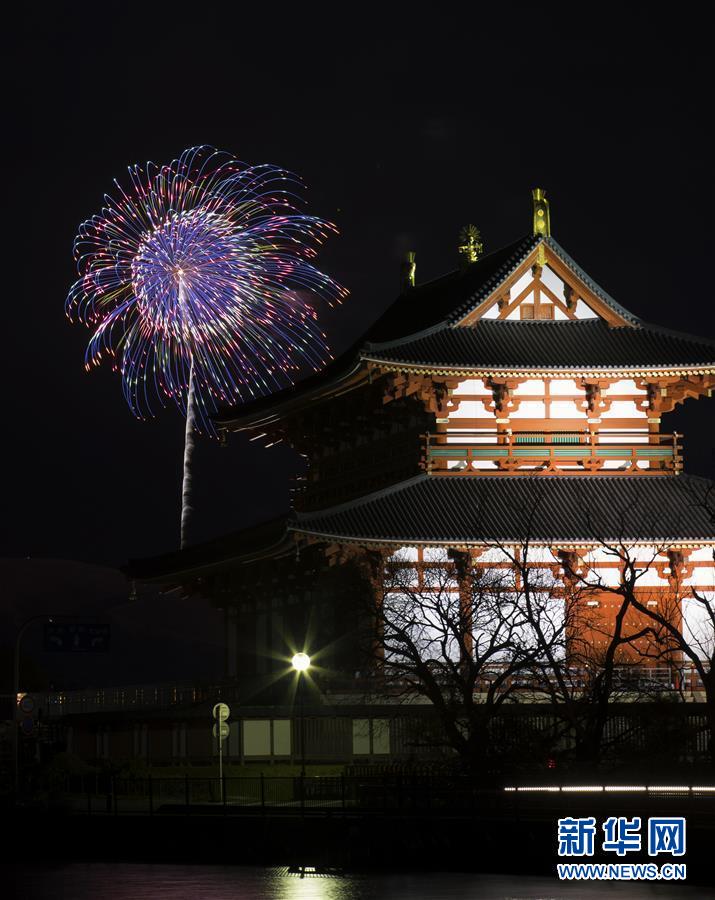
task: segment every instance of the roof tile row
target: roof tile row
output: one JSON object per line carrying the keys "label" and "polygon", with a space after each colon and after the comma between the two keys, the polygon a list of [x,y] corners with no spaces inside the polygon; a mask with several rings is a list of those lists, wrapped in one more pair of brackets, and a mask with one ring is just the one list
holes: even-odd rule
{"label": "roof tile row", "polygon": [[695,476],[644,475],[627,477],[602,475],[573,477],[507,475],[491,478],[422,475],[369,496],[323,511],[298,514],[289,528],[296,532],[350,540],[407,543],[473,543],[496,541],[531,541],[650,540],[715,540],[715,483]]}

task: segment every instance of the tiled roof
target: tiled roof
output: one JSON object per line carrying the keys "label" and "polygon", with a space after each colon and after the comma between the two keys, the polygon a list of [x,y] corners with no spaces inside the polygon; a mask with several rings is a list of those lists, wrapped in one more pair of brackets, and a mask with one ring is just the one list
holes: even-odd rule
{"label": "tiled roof", "polygon": [[715,342],[682,334],[645,323],[632,326],[611,327],[602,319],[547,321],[522,321],[483,319],[471,326],[461,327],[444,326],[410,340],[368,346],[363,353],[365,359],[439,368],[472,369],[486,368],[493,369],[539,368],[558,369],[613,368],[648,366],[666,367],[715,365]]}
{"label": "tiled roof", "polygon": [[220,412],[214,419],[217,425],[258,421],[281,415],[283,411],[297,404],[310,401],[333,384],[338,384],[353,374],[360,358],[360,350],[367,341],[382,342],[404,337],[406,333],[413,334],[444,322],[456,308],[472,303],[477,303],[517,267],[541,239],[533,236],[528,236],[483,257],[463,270],[458,270],[406,291],[394,300],[387,309],[353,345],[319,372],[309,376],[298,383],[271,395],[253,400]]}
{"label": "tiled roof", "polygon": [[[403,292],[353,345],[321,371],[284,390],[222,411],[214,419],[219,426],[264,424],[276,420],[289,411],[320,398],[355,374],[361,357],[424,365],[461,366],[465,368],[481,365],[497,370],[516,368],[519,354],[525,367],[536,366],[552,368],[586,366],[595,367],[653,365],[669,366],[712,363],[715,355],[711,344],[686,335],[679,335],[647,324],[619,304],[586,274],[554,239],[527,235],[463,268]],[[523,262],[540,242],[548,246],[587,287],[633,328],[610,328],[596,321],[523,323],[530,329],[519,337],[519,332],[498,331],[488,334],[478,328],[511,327],[522,323],[484,320],[454,336],[454,325],[479,306]],[[565,325],[584,326],[581,331],[552,330]],[[554,356],[555,349],[563,359],[562,363]],[[703,346],[709,347],[703,358]]]}
{"label": "tiled roof", "polygon": [[619,303],[588,275],[553,237],[546,237],[543,242],[550,247],[568,268],[597,296],[608,306],[623,317],[624,319],[633,323],[640,323],[641,319]]}
{"label": "tiled roof", "polygon": [[374,494],[328,510],[297,514],[289,528],[295,532],[345,540],[408,543],[461,543],[499,541],[579,542],[596,539],[671,540],[715,540],[715,518],[712,513],[715,483],[693,476],[644,475],[640,476],[539,476],[503,475],[498,477],[421,475]]}
{"label": "tiled roof", "polygon": [[182,578],[200,576],[202,571],[213,569],[219,566],[236,566],[250,563],[267,555],[277,556],[291,548],[283,546],[287,539],[286,516],[282,516],[253,525],[227,535],[171,553],[147,558],[130,560],[123,570],[128,577],[142,581],[154,580],[181,583]]}
{"label": "tiled roof", "polygon": [[530,235],[484,256],[470,265],[409,289],[399,296],[370,328],[362,340],[380,342],[401,338],[408,334],[414,334],[456,317],[461,319],[460,310],[464,314],[483,300],[524,260],[539,242],[541,238]]}

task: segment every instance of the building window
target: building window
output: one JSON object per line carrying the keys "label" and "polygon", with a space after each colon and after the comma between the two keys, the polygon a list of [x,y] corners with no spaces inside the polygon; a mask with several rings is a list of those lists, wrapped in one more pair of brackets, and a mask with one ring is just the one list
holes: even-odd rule
{"label": "building window", "polygon": [[185,758],[187,755],[187,728],[186,723],[174,723],[172,730],[172,758]]}
{"label": "building window", "polygon": [[133,756],[139,758],[147,758],[148,742],[148,726],[145,724],[135,724],[133,731]]}
{"label": "building window", "polygon": [[252,757],[291,756],[291,719],[259,720],[242,720],[243,734],[243,749],[245,757]]}
{"label": "building window", "polygon": [[388,719],[353,719],[353,755],[357,756],[380,755],[387,755],[390,751],[390,724]]}
{"label": "building window", "polygon": [[100,726],[97,731],[96,736],[96,757],[99,759],[109,759],[109,731],[107,726]]}

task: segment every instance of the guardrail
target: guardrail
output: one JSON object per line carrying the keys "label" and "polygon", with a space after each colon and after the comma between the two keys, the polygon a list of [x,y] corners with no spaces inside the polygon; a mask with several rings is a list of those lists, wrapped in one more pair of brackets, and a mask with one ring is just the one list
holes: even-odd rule
{"label": "guardrail", "polygon": [[[239,686],[233,684],[199,685],[166,684],[162,685],[139,685],[59,692],[33,693],[33,698],[45,719],[57,719],[69,714],[115,711],[180,708],[205,703],[222,701],[240,706]],[[704,690],[696,669],[690,663],[679,666],[628,666],[615,668],[624,685],[627,679],[645,679],[667,688],[690,693]],[[365,674],[354,677],[326,676],[321,682],[321,690],[325,698],[337,693],[372,694],[387,694],[404,691],[408,682],[386,678],[379,670],[372,674]],[[536,681],[525,673],[519,673],[513,679],[532,689]],[[485,678],[477,687],[486,690],[490,682]],[[578,680],[580,670],[574,670],[573,679]]]}
{"label": "guardrail", "polygon": [[[630,690],[644,695],[668,690],[688,695],[704,691],[704,686],[697,670],[691,663],[681,665],[665,666],[648,665],[614,666],[615,691],[622,692]],[[389,677],[377,670],[374,674],[350,678],[333,678],[326,682],[322,689],[325,696],[344,693],[361,693],[368,697],[375,695],[405,694],[413,682],[395,677],[393,672]],[[533,675],[525,671],[518,672],[503,681],[502,690],[522,689],[533,691],[544,687],[544,674]],[[592,674],[584,668],[574,668],[568,671],[569,684],[574,689],[586,686],[592,679]],[[475,693],[485,692],[491,688],[494,679],[502,675],[503,668],[495,666],[475,682]]]}
{"label": "guardrail", "polygon": [[117,686],[69,691],[32,693],[36,703],[49,718],[57,718],[68,714],[139,709],[169,709],[173,707],[187,707],[211,701],[238,702],[238,689],[236,685],[228,684],[199,685],[169,683],[159,684]]}
{"label": "guardrail", "polygon": [[461,775],[298,776],[294,777],[267,777],[261,774],[257,776],[192,778],[188,777],[127,779],[110,776],[69,776],[66,785],[65,802],[74,812],[95,815],[177,814],[181,815],[277,811],[288,813],[357,811],[378,812],[397,810],[444,812],[471,811],[511,807],[516,803],[542,803],[556,794],[567,794],[570,804],[582,793],[591,802],[599,792],[611,806],[636,792],[640,803],[649,799],[661,803],[664,799],[715,804],[715,786],[709,784],[601,785],[533,785],[522,787],[486,788],[483,779]]}
{"label": "guardrail", "polygon": [[[590,433],[563,432],[486,434],[482,432],[451,429],[447,432],[426,433],[423,465],[429,473],[456,475],[486,475],[506,472],[541,473],[557,472],[561,474],[579,472],[613,474],[649,474],[678,473],[682,467],[682,434],[660,434],[645,432]],[[607,463],[621,463],[615,467]]]}

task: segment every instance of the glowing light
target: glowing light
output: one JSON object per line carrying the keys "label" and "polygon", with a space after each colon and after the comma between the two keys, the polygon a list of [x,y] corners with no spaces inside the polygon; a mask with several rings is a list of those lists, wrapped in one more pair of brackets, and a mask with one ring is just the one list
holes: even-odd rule
{"label": "glowing light", "polygon": [[129,167],[129,188],[125,189],[116,181],[116,197],[105,196],[105,208],[80,226],[74,247],[79,277],[66,298],[66,315],[94,330],[84,359],[87,370],[106,359],[121,374],[125,399],[136,417],[154,416],[154,398],[164,407],[171,400],[185,415],[191,370],[196,388],[198,429],[216,435],[210,417],[223,407],[287,386],[304,363],[316,371],[331,357],[311,301],[340,302],[348,292],[312,264],[320,244],[337,229],[329,222],[299,213],[298,178],[272,165],[246,166],[228,154],[204,146],[189,149],[166,166]]}
{"label": "glowing light", "polygon": [[585,785],[587,786],[562,786],[562,792],[600,792],[604,790],[603,786]]}
{"label": "glowing light", "polygon": [[513,786],[505,787],[503,791],[512,792],[586,792],[651,792],[655,793],[670,792],[684,793],[693,792],[715,792],[715,786],[678,786],[656,785],[649,786],[627,785],[606,785],[602,786],[590,785],[582,786]]}
{"label": "glowing light", "polygon": [[521,792],[559,792],[561,788],[554,786],[546,786],[542,787],[536,786],[528,786],[524,787],[519,787],[515,789]]}
{"label": "glowing light", "polygon": [[647,790],[646,786],[620,785],[607,785],[603,787],[605,791],[616,792],[644,792]]}
{"label": "glowing light", "polygon": [[297,652],[292,658],[291,662],[294,669],[299,672],[305,671],[310,667],[311,661],[310,657],[305,652]]}

